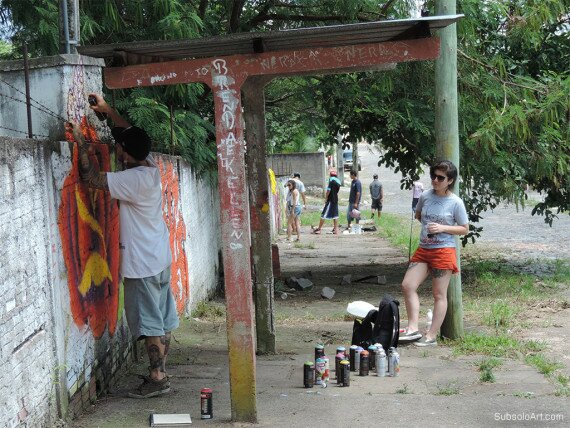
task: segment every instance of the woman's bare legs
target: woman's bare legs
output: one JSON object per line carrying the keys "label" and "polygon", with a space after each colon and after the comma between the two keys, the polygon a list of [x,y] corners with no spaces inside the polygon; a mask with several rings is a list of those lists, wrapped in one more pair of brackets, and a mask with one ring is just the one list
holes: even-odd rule
{"label": "woman's bare legs", "polygon": [[408,318],[408,331],[413,332],[418,330],[420,304],[417,290],[420,284],[427,278],[429,272],[427,263],[422,263],[412,262],[409,265],[401,285],[405,300],[405,304]]}
{"label": "woman's bare legs", "polygon": [[430,329],[426,334],[426,339],[428,340],[435,339],[445,318],[447,307],[447,291],[451,276],[452,271],[448,270],[432,269],[431,276],[432,274],[432,291],[434,299],[434,306],[432,324]]}
{"label": "woman's bare legs", "polygon": [[300,216],[295,215],[295,219],[294,221],[296,226],[297,240],[298,241],[300,241]]}

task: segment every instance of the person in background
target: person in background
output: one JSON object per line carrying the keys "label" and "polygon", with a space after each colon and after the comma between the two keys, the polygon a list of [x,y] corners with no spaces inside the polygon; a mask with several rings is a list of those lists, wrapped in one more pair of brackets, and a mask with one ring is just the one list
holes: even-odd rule
{"label": "person in background", "polygon": [[358,210],[361,197],[362,193],[362,186],[360,181],[357,177],[357,172],[354,170],[350,170],[350,177],[352,181],[351,186],[349,197],[349,201],[347,209],[347,221],[348,223],[347,230],[349,230],[352,222],[354,219],[358,225],[359,221],[359,218],[354,218],[351,214],[352,210]]}
{"label": "person in background", "polygon": [[336,170],[332,169],[329,173],[330,176],[326,190],[325,205],[322,211],[318,227],[311,232],[314,234],[321,234],[321,230],[325,220],[333,220],[334,227],[333,228],[333,232],[335,235],[339,235],[338,217],[339,219],[338,206],[338,193],[341,186],[340,180],[338,179]]}
{"label": "person in background", "polygon": [[306,191],[304,183],[301,181],[300,177],[301,177],[299,172],[295,172],[293,175],[293,179],[294,179],[296,183],[296,187],[300,194],[303,202],[303,209],[306,209],[306,195],[305,193]]}
{"label": "person in background", "polygon": [[300,241],[300,217],[302,210],[300,202],[300,193],[296,187],[296,181],[293,179],[289,179],[285,186],[288,188],[288,192],[286,196],[286,208],[288,225],[287,226],[287,241],[291,241],[292,234],[294,230],[297,235],[296,242]]}
{"label": "person in background", "polygon": [[[414,345],[421,346],[437,346],[436,337],[443,322],[447,308],[447,289],[450,281],[451,275],[459,272],[456,259],[455,235],[463,235],[469,233],[468,218],[463,201],[452,192],[453,184],[457,178],[458,171],[451,161],[443,160],[430,167],[430,175],[432,183],[432,189],[421,194],[416,209],[416,219],[421,222],[420,243],[419,247],[411,259],[402,283],[402,287],[408,318],[408,327],[401,336],[401,341],[419,340]],[[430,273],[432,280],[432,293],[434,297],[434,306],[432,324],[424,337],[418,330],[420,304],[417,290]]]}
{"label": "person in background", "polygon": [[421,195],[422,194],[424,190],[424,186],[423,185],[420,181],[416,181],[413,183],[412,190],[412,198],[413,196],[412,203],[412,210],[415,214],[417,204]]}
{"label": "person in background", "polygon": [[162,196],[160,170],[150,154],[151,140],[143,129],[131,125],[106,103],[100,95],[89,94],[95,96],[97,104],[89,107],[96,112],[106,113],[116,126],[112,130],[117,160],[123,164],[125,170],[116,172],[102,172],[89,154],[89,146],[85,141],[78,125],[71,123],[66,124],[78,144],[80,164],[79,169],[81,178],[90,187],[110,192],[111,197],[119,201],[120,243],[121,258],[120,269],[124,286],[124,307],[130,331],[135,339],[144,340],[149,362],[149,376],[140,376],[143,380],[140,386],[127,394],[133,398],[149,398],[170,392],[170,381],[165,368],[172,331],[180,325],[175,302],[170,286],[171,255],[169,233],[162,214]]}
{"label": "person in background", "polygon": [[[303,201],[303,209],[306,209],[306,195],[305,193],[306,191],[304,183],[300,180],[300,176],[301,177],[299,172],[294,172],[292,177],[296,184],[296,189],[298,190]],[[293,225],[293,233],[296,233],[296,227],[297,226]]]}
{"label": "person in background", "polygon": [[378,179],[378,174],[373,174],[373,180],[370,185],[369,188],[372,201],[371,204],[371,218],[374,218],[374,210],[377,210],[378,215],[378,219],[380,219],[382,210],[383,202],[383,187],[381,183]]}

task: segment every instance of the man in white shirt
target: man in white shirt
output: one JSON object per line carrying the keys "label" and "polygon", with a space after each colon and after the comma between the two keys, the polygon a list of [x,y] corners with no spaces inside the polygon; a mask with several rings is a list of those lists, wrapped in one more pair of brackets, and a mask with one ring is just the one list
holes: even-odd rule
{"label": "man in white shirt", "polygon": [[74,124],[69,124],[79,148],[80,176],[91,187],[109,191],[112,198],[119,200],[121,270],[124,286],[124,298],[127,321],[133,337],[144,340],[150,364],[148,376],[140,376],[143,380],[142,384],[128,395],[134,398],[147,398],[170,392],[170,384],[165,368],[172,330],[178,327],[179,321],[175,302],[170,287],[170,274],[171,256],[169,233],[162,215],[162,196],[160,172],[150,154],[151,142],[146,132],[140,128],[132,126],[98,95],[92,94],[98,102],[90,107],[96,112],[107,114],[117,126],[111,130],[116,143],[116,159],[123,163],[124,170],[116,172],[100,172],[97,162],[92,162],[87,145],[78,126]]}

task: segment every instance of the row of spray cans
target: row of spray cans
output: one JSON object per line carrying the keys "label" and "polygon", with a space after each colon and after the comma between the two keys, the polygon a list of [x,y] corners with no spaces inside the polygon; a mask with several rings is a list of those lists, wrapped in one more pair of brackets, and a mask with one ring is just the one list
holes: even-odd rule
{"label": "row of spray cans", "polygon": [[[349,349],[349,354],[347,355],[346,348],[342,346],[337,347],[335,357],[335,377],[338,386],[346,387],[350,386],[350,372],[355,371],[361,376],[368,376],[371,371],[375,371],[377,376],[381,377],[390,376],[398,376],[400,369],[400,356],[395,347],[389,348],[387,355],[380,344],[370,345],[367,350],[353,345]],[[325,354],[324,345],[317,345],[315,348],[315,360],[304,363],[303,375],[305,388],[311,388],[315,385],[319,385],[326,388],[330,379],[330,360]]]}
{"label": "row of spray cans", "polygon": [[400,369],[400,356],[395,347],[390,347],[387,354],[379,343],[369,346],[367,350],[359,346],[351,345],[349,352],[349,361],[353,371],[359,372],[361,376],[369,375],[369,371],[375,371],[377,376],[382,377],[389,376],[394,377],[398,376]]}

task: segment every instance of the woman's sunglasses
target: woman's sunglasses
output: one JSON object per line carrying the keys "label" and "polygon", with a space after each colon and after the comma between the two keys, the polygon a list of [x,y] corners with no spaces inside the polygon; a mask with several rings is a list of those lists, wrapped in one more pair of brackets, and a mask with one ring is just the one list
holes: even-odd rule
{"label": "woman's sunglasses", "polygon": [[432,181],[437,179],[438,182],[442,182],[446,180],[447,177],[445,176],[434,174],[430,174],[430,177]]}

